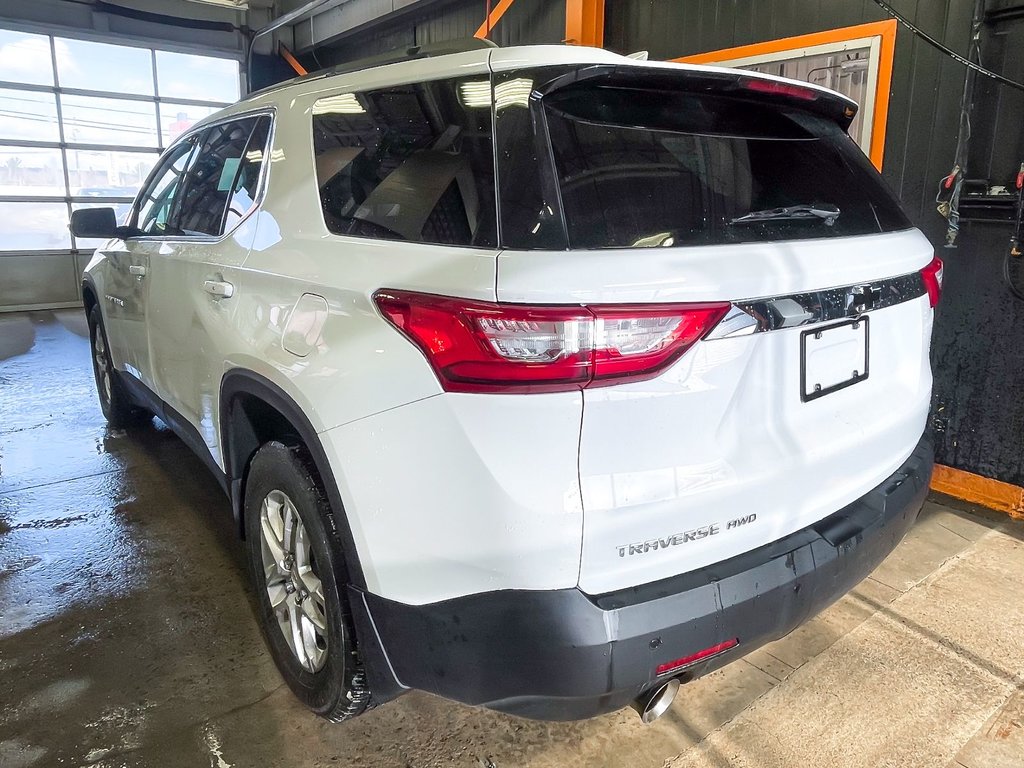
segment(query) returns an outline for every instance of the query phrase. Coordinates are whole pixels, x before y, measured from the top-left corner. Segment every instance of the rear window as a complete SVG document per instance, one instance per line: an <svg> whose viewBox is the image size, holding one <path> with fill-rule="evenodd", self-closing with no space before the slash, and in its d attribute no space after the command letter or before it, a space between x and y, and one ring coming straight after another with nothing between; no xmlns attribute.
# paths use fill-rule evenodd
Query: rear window
<svg viewBox="0 0 1024 768"><path fill-rule="evenodd" d="M595 249L719 244L855 236L906 229L910 226L897 201L853 140L833 121L802 110L731 96L638 87L610 87L583 83L560 89L544 97L532 116L522 103L499 110L498 137L506 152L498 154L504 243L507 247ZM545 130L550 138L550 157L544 157L537 140ZM536 170L547 162L548 181ZM534 169L532 180L522 167Z"/></svg>

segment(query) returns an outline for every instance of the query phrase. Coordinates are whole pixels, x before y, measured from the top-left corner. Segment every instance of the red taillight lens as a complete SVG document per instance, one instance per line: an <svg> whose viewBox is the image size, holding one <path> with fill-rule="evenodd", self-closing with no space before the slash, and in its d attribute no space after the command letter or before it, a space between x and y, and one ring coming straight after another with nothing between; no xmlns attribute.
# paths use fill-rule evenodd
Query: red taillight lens
<svg viewBox="0 0 1024 768"><path fill-rule="evenodd" d="M595 317L593 385L617 383L620 377L636 378L658 372L676 359L717 324L728 310L729 304L618 306L591 306Z"/></svg>
<svg viewBox="0 0 1024 768"><path fill-rule="evenodd" d="M423 351L447 392L529 392L562 391L649 378L667 367L722 319L730 304L701 304L579 307L506 305L384 289L373 296L384 317Z"/></svg>
<svg viewBox="0 0 1024 768"><path fill-rule="evenodd" d="M929 299L930 305L932 308L936 307L941 297L943 278L943 262L937 255L928 265L921 270L922 277Z"/></svg>
<svg viewBox="0 0 1024 768"><path fill-rule="evenodd" d="M816 100L819 96L819 92L813 89L787 83L757 78L750 78L742 81L740 86L748 90L763 93L786 96L807 101Z"/></svg>
<svg viewBox="0 0 1024 768"><path fill-rule="evenodd" d="M669 672L678 671L704 660L720 654L738 645L738 638L734 638L701 650L688 656L684 657L659 665L656 669L656 675L660 676Z"/></svg>

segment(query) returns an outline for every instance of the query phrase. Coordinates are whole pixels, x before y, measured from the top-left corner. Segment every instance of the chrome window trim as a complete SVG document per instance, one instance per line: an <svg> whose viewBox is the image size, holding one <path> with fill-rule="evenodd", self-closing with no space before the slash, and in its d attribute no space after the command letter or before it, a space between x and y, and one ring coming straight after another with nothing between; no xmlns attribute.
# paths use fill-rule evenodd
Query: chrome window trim
<svg viewBox="0 0 1024 768"><path fill-rule="evenodd" d="M812 325L857 317L922 297L927 293L920 272L913 272L895 277L814 291L803 292L777 296L735 301L725 317L705 339L710 340L735 337Z"/></svg>

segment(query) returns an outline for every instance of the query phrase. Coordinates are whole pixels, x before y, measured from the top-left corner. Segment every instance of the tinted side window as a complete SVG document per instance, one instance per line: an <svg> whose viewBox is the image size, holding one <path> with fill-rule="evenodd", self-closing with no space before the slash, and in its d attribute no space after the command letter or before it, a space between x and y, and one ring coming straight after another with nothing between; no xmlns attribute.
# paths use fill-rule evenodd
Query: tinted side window
<svg viewBox="0 0 1024 768"><path fill-rule="evenodd" d="M179 234L171 229L171 214L182 186L182 180L193 159L197 141L192 137L170 148L140 196L135 221L138 228L147 234L156 235Z"/></svg>
<svg viewBox="0 0 1024 768"><path fill-rule="evenodd" d="M562 218L559 214L559 193L549 160L550 153L546 133L538 111L530 108L528 98L535 81L524 73L513 72L496 75L495 89L499 96L495 103L498 177L503 245L520 249L563 250L568 246ZM518 98L512 97L499 98L508 94L518 94Z"/></svg>
<svg viewBox="0 0 1024 768"><path fill-rule="evenodd" d="M257 121L238 167L238 171L231 187L231 193L228 200L225 221L222 231L230 231L254 206L265 158L271 123L270 116L261 116Z"/></svg>
<svg viewBox="0 0 1024 768"><path fill-rule="evenodd" d="M337 234L450 245L492 247L496 244L495 193L490 111L490 84L486 78L469 81L449 80L415 84L357 94L347 93L321 98L314 105L313 132L317 181L327 228Z"/></svg>
<svg viewBox="0 0 1024 768"><path fill-rule="evenodd" d="M236 182L257 118L248 118L212 126L203 133L197 158L186 176L180 202L173 216L174 222L183 235L217 235L221 233L229 199L234 196Z"/></svg>

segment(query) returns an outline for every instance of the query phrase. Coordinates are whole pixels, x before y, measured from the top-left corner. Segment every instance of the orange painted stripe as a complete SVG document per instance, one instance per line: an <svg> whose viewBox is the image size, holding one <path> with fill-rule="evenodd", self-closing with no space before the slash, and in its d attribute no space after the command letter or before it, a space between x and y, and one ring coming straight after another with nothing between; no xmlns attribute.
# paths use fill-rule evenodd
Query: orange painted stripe
<svg viewBox="0 0 1024 768"><path fill-rule="evenodd" d="M501 0L492 10L489 17L480 25L473 37L484 39L489 36L490 31L492 31L497 23L513 3L515 0Z"/></svg>
<svg viewBox="0 0 1024 768"><path fill-rule="evenodd" d="M999 511L1005 512L1015 519L1024 519L1024 488L943 465L935 465L930 488L936 491Z"/></svg>
<svg viewBox="0 0 1024 768"><path fill-rule="evenodd" d="M308 72L289 50L285 45L279 43L279 53L298 75L302 76L308 74Z"/></svg>
<svg viewBox="0 0 1024 768"><path fill-rule="evenodd" d="M898 23L894 18L886 21L875 22L715 51L673 59L678 62L698 64L709 64L754 56L779 53L785 51L863 38L879 36L881 40L879 69L874 108L871 145L869 157L878 170L882 169L895 50L895 45Z"/></svg>

